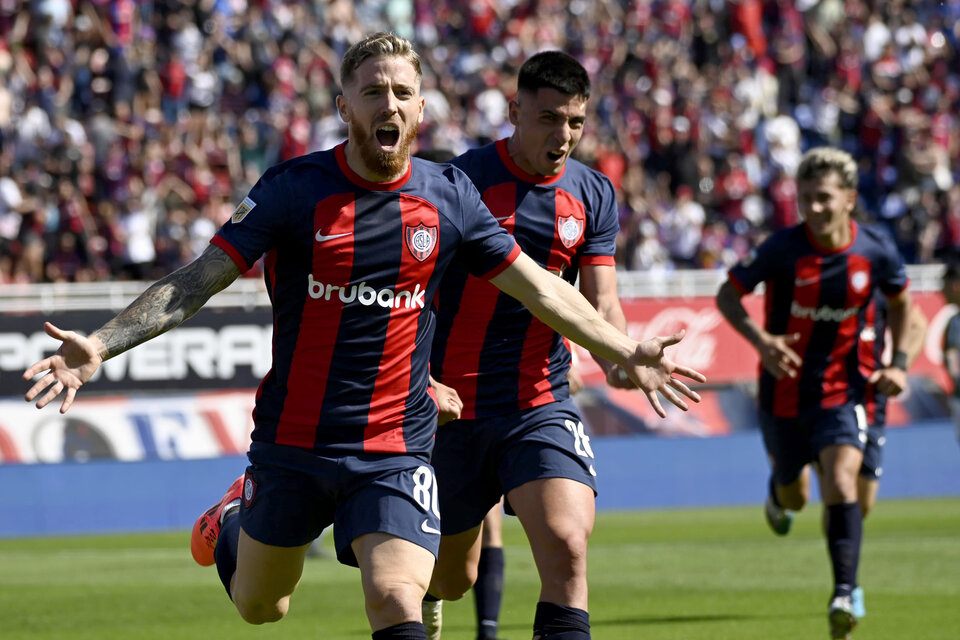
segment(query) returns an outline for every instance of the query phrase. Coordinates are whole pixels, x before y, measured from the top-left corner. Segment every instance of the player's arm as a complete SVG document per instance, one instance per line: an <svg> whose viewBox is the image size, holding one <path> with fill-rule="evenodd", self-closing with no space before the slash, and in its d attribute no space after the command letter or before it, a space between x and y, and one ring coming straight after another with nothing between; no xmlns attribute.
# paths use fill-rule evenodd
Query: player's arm
<svg viewBox="0 0 960 640"><path fill-rule="evenodd" d="M78 390L96 371L102 362L175 327L196 313L211 296L225 288L239 276L240 270L226 252L212 244L197 259L153 284L125 309L88 337L69 331L64 331L49 323L44 325L47 334L63 342L55 354L34 364L25 371L24 379L29 380L42 371L49 371L31 387L24 398L29 402L33 400L47 389L37 402L37 407L42 408L66 389L66 395L60 409L62 414L69 409Z"/></svg>
<svg viewBox="0 0 960 640"><path fill-rule="evenodd" d="M594 307L601 317L623 333L627 331L626 319L619 300L617 285L617 274L615 266L611 265L588 264L581 266L579 276L581 293ZM594 355L594 359L604 372L608 383L612 386L620 388L632 388L633 384L621 369L608 360Z"/></svg>
<svg viewBox="0 0 960 640"><path fill-rule="evenodd" d="M921 311L914 310L908 290L904 288L899 294L888 298L889 310L888 315L892 338L893 356L890 365L874 372L867 381L876 385L877 390L889 396L896 396L906 388L907 377L906 370L919 354L922 345L926 324ZM923 322L918 331L917 322ZM917 319L917 313L923 320Z"/></svg>
<svg viewBox="0 0 960 640"><path fill-rule="evenodd" d="M665 356L663 348L681 341L683 332L667 337L658 337L637 343L603 319L594 307L570 284L541 268L526 255L521 253L512 264L489 281L498 288L522 302L533 315L558 332L597 355L621 366L635 385L643 390L649 401L660 416L666 415L656 395L657 390L672 403L684 410L688 407L678 393L699 402L698 395L672 376L678 374L703 383L705 377L695 370L675 363Z"/></svg>
<svg viewBox="0 0 960 640"><path fill-rule="evenodd" d="M773 335L764 330L747 312L742 303L742 295L729 278L721 286L716 296L716 303L719 310L732 327L746 339L757 351L766 370L778 380L785 375L792 378L796 377L798 368L802 365L802 360L790 346L800 340L800 334L780 335Z"/></svg>

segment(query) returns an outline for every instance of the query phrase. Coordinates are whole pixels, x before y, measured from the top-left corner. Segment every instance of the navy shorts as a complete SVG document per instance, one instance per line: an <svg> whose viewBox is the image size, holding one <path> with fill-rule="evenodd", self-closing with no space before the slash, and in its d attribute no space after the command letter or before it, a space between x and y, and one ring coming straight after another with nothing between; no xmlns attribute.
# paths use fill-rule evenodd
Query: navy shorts
<svg viewBox="0 0 960 640"><path fill-rule="evenodd" d="M245 488L240 513L242 529L252 538L266 545L289 547L305 545L318 537L324 528L333 523L335 548L340 563L357 567L357 560L350 545L360 535L379 532L407 540L425 548L436 556L439 548L440 525L436 486L433 469L424 455L367 453L354 455L324 456L287 446L253 443L248 456L251 463L246 472Z"/></svg>
<svg viewBox="0 0 960 640"><path fill-rule="evenodd" d="M760 412L760 423L766 450L773 460L773 473L775 482L781 486L793 483L799 476L804 466L818 460L820 451L830 445L847 444L863 450L867 440L867 428L866 413L861 405L849 403L838 407L813 410L795 418L775 417L763 411Z"/></svg>
<svg viewBox="0 0 960 640"><path fill-rule="evenodd" d="M438 428L432 461L440 484L440 507L443 535L460 533L480 525L485 515L499 500L502 495L521 485L534 480L549 478L567 478L586 484L596 493L597 488L594 456L580 417L572 399L490 418L450 422Z"/></svg>
<svg viewBox="0 0 960 640"><path fill-rule="evenodd" d="M865 444L863 454L864 454L863 461L860 471L860 475L871 480L879 480L883 472L882 463L883 448L886 442L885 431L885 425L870 425L867 430L867 440Z"/></svg>

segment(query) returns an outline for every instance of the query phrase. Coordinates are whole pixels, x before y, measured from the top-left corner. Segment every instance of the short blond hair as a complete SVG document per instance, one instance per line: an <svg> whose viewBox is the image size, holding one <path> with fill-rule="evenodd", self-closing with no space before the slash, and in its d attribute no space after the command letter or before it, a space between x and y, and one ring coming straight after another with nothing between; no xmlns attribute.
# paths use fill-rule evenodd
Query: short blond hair
<svg viewBox="0 0 960 640"><path fill-rule="evenodd" d="M847 189L857 189L858 181L858 170L857 163L849 153L833 147L817 147L809 150L802 156L797 172L796 178L798 182L819 179L831 173L836 173L840 179L842 186Z"/></svg>
<svg viewBox="0 0 960 640"><path fill-rule="evenodd" d="M378 32L365 38L351 46L345 53L341 62L340 75L341 87L345 86L352 81L355 72L363 62L372 57L383 56L396 56L404 58L413 66L418 81L422 78L420 57L409 40L400 37L394 34L385 32Z"/></svg>

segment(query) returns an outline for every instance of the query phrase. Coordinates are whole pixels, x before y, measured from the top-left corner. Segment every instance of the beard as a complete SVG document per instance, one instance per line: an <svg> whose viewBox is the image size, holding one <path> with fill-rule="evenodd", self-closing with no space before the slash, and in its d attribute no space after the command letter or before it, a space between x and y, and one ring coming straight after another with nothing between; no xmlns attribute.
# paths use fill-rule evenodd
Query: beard
<svg viewBox="0 0 960 640"><path fill-rule="evenodd" d="M364 129L358 128L350 133L350 138L356 142L362 159L367 168L376 175L388 177L397 175L402 171L409 159L409 149L419 130L419 123L414 123L399 142L395 152L385 152L381 150L375 134L371 135Z"/></svg>

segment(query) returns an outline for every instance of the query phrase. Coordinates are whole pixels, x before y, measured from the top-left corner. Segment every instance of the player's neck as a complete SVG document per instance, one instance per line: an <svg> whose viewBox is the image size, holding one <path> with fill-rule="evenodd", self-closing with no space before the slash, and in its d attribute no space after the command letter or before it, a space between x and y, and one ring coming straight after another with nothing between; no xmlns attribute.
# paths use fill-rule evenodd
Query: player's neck
<svg viewBox="0 0 960 640"><path fill-rule="evenodd" d="M516 134L512 134L507 140L506 146L508 154L515 164L523 171L532 176L537 176L539 175L535 168L527 159L521 150L519 142L516 138Z"/></svg>
<svg viewBox="0 0 960 640"><path fill-rule="evenodd" d="M853 238L853 224L849 220L846 224L823 235L817 235L811 234L811 236L819 247L828 250L834 250L846 247L850 244Z"/></svg>

